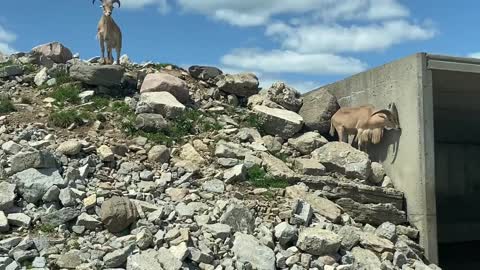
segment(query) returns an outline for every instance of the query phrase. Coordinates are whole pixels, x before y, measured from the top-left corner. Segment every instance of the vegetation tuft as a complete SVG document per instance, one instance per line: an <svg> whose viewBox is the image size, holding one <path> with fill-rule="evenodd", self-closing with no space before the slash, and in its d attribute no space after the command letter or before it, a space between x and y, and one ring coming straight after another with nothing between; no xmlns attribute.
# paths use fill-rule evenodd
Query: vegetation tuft
<svg viewBox="0 0 480 270"><path fill-rule="evenodd" d="M67 109L65 110L60 110L52 113L49 118L50 123L57 127L66 128L73 124L81 125L84 124L84 120L90 120L93 118L91 114L89 112L76 110L74 109Z"/></svg>
<svg viewBox="0 0 480 270"><path fill-rule="evenodd" d="M8 113L13 112L16 110L14 105L12 101L9 98L0 96L0 114L4 114Z"/></svg>
<svg viewBox="0 0 480 270"><path fill-rule="evenodd" d="M82 99L78 96L81 92L81 90L79 86L75 85L62 85L60 86L55 88L51 94L50 93L50 97L54 98L56 102L56 106L57 105L61 107L65 106L66 103L71 104L80 104L81 100Z"/></svg>
<svg viewBox="0 0 480 270"><path fill-rule="evenodd" d="M247 172L247 180L254 186L260 188L285 188L289 186L289 184L286 180L280 179L275 178L267 174L267 173L262 167L258 165L254 165L254 166L248 169Z"/></svg>
<svg viewBox="0 0 480 270"><path fill-rule="evenodd" d="M241 126L244 127L248 127L257 129L262 135L265 134L263 127L264 123L264 120L257 114L253 113L249 113L242 119Z"/></svg>

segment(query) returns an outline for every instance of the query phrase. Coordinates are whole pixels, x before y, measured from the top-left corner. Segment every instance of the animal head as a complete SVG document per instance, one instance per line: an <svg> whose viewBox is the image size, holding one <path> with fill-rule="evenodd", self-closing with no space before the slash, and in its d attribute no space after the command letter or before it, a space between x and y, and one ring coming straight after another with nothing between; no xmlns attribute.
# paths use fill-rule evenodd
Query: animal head
<svg viewBox="0 0 480 270"><path fill-rule="evenodd" d="M400 130L400 124L398 118L398 112L395 104L394 103L390 103L387 109L378 110L371 115L371 120L377 122L377 121L383 123L384 127L388 130L389 129Z"/></svg>
<svg viewBox="0 0 480 270"><path fill-rule="evenodd" d="M114 3L117 3L119 8L120 8L121 4L119 0L100 0L102 4L101 7L105 16L111 16L112 13L114 8ZM93 0L93 5L95 2L95 0Z"/></svg>

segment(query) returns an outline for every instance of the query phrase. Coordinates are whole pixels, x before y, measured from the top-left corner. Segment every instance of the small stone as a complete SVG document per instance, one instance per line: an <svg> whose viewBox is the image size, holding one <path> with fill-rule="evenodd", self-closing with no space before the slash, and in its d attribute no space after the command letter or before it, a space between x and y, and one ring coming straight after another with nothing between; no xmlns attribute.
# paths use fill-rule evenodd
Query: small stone
<svg viewBox="0 0 480 270"><path fill-rule="evenodd" d="M112 252L106 254L103 258L104 263L106 268L115 268L120 267L126 263L128 256L132 253L134 249L134 245L130 245L126 247L121 249L117 249Z"/></svg>
<svg viewBox="0 0 480 270"><path fill-rule="evenodd" d="M170 157L170 153L169 149L165 146L161 145L156 145L151 148L148 153L148 160L152 162L156 162L161 164L166 163L169 161Z"/></svg>
<svg viewBox="0 0 480 270"><path fill-rule="evenodd" d="M307 226L309 225L313 215L313 211L311 205L305 202L300 200L295 200L292 212L292 217L290 221L293 224Z"/></svg>
<svg viewBox="0 0 480 270"><path fill-rule="evenodd" d="M138 214L136 208L132 202L126 197L121 197L115 196L103 202L101 209L101 221L109 231L113 233L122 231L131 225L137 218Z"/></svg>
<svg viewBox="0 0 480 270"><path fill-rule="evenodd" d="M89 196L83 200L84 207L87 209L88 209L95 206L97 202L97 195L95 194L93 194Z"/></svg>
<svg viewBox="0 0 480 270"><path fill-rule="evenodd" d="M65 188L60 191L59 198L62 203L62 205L67 207L71 206L74 206L76 202L75 199L76 197L72 190L69 188Z"/></svg>
<svg viewBox="0 0 480 270"><path fill-rule="evenodd" d="M245 232L252 233L254 229L254 218L249 208L241 205L237 205L233 204L235 205L230 205L220 219L220 223L226 224L230 226L234 232Z"/></svg>
<svg viewBox="0 0 480 270"><path fill-rule="evenodd" d="M318 226L314 227L305 228L300 231L297 243L297 247L302 250L310 254L319 256L333 254L337 252L340 247L341 243L341 238L336 233L326 230L325 230Z"/></svg>
<svg viewBox="0 0 480 270"><path fill-rule="evenodd" d="M57 149L57 151L63 154L68 156L72 156L76 155L80 152L82 148L82 144L79 141L75 140L71 140L61 143Z"/></svg>
<svg viewBox="0 0 480 270"><path fill-rule="evenodd" d="M80 211L76 209L69 207L64 207L62 209L45 214L41 216L41 220L43 224L48 225L53 227L57 227L70 221L75 219L76 218L80 215Z"/></svg>
<svg viewBox="0 0 480 270"><path fill-rule="evenodd" d="M18 144L13 141L8 141L4 143L3 143L1 148L7 153L10 154L16 154L22 150L22 146Z"/></svg>
<svg viewBox="0 0 480 270"><path fill-rule="evenodd" d="M60 195L61 191L58 187L59 186L51 186L46 192L42 198L42 201L47 202L55 202L59 200Z"/></svg>
<svg viewBox="0 0 480 270"><path fill-rule="evenodd" d="M241 182L246 180L247 168L242 164L239 165L232 167L234 168L229 169L224 172L224 179L226 183L228 183Z"/></svg>
<svg viewBox="0 0 480 270"><path fill-rule="evenodd" d="M261 244L258 241L254 236L246 234L236 232L232 250L236 257L238 262L245 263L249 263L253 269L262 270L275 270L275 266L276 260L274 251L268 247Z"/></svg>
<svg viewBox="0 0 480 270"><path fill-rule="evenodd" d="M384 222L376 229L375 234L379 236L380 237L387 239L393 242L396 238L397 237L396 232L396 226L393 224L389 222Z"/></svg>
<svg viewBox="0 0 480 270"><path fill-rule="evenodd" d="M380 184L383 182L385 174L385 169L384 171L383 165L377 162L372 162L371 165L372 172L369 179L372 183L376 184Z"/></svg>
<svg viewBox="0 0 480 270"><path fill-rule="evenodd" d="M184 261L189 255L189 250L185 242L183 242L178 245L169 247L169 250L173 256L174 256L181 261Z"/></svg>
<svg viewBox="0 0 480 270"><path fill-rule="evenodd" d="M88 230L94 231L97 227L101 226L102 223L93 217L87 214L87 213L83 213L78 217L76 225L79 226L83 226Z"/></svg>
<svg viewBox="0 0 480 270"><path fill-rule="evenodd" d="M214 180L206 181L206 182L202 184L202 189L208 192L223 194L225 190L225 185L223 181L215 179Z"/></svg>
<svg viewBox="0 0 480 270"><path fill-rule="evenodd" d="M97 150L97 152L101 160L107 162L114 161L114 154L112 150L108 146L104 145L101 145Z"/></svg>
<svg viewBox="0 0 480 270"><path fill-rule="evenodd" d="M149 248L153 245L153 241L154 237L152 233L149 229L143 228L136 236L136 241L137 245L141 250L145 250Z"/></svg>
<svg viewBox="0 0 480 270"><path fill-rule="evenodd" d="M11 184L7 182L0 182L0 210L8 210L12 208L14 204L16 186L15 184Z"/></svg>
<svg viewBox="0 0 480 270"><path fill-rule="evenodd" d="M214 224L208 224L204 226L205 231L206 231L212 234L215 238L219 238L224 240L229 237L230 237L232 229L229 225L225 224L218 223Z"/></svg>
<svg viewBox="0 0 480 270"><path fill-rule="evenodd" d="M183 264L181 260L180 260L176 257L167 249L163 247L161 247L158 251L157 256L158 260L165 270L179 270L182 268Z"/></svg>
<svg viewBox="0 0 480 270"><path fill-rule="evenodd" d="M47 258L41 257L37 257L33 260L32 265L32 267L35 268L42 268L46 267L47 262L46 259Z"/></svg>
<svg viewBox="0 0 480 270"><path fill-rule="evenodd" d="M0 233L4 233L9 231L10 227L9 228L8 220L3 211L0 211Z"/></svg>
<svg viewBox="0 0 480 270"><path fill-rule="evenodd" d="M275 237L279 242L281 246L287 248L293 245L295 245L298 238L298 229L295 227L291 225L286 222L282 222L275 227Z"/></svg>
<svg viewBox="0 0 480 270"><path fill-rule="evenodd" d="M300 159L295 159L295 161L294 165L298 173L304 175L321 176L325 174L326 170L325 166L324 166L319 162L313 159L309 159L299 158Z"/></svg>

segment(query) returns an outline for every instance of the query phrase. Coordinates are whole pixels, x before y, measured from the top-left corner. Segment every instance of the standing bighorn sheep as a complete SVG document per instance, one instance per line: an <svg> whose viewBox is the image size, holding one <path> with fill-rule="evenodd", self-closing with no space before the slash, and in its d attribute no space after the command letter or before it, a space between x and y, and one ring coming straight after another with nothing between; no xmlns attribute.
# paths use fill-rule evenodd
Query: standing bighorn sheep
<svg viewBox="0 0 480 270"><path fill-rule="evenodd" d="M116 51L117 55L117 59L116 63L120 65L120 55L122 47L122 34L120 29L111 16L114 8L113 4L117 2L119 9L121 5L120 0L100 0L102 4L103 14L98 24L97 38L98 38L100 42L101 52L101 62L105 64L113 64L114 60L112 53L113 47ZM107 60L105 60L105 44L107 48ZM93 0L93 4L96 2Z"/></svg>
<svg viewBox="0 0 480 270"><path fill-rule="evenodd" d="M336 129L339 137L339 141L348 142L348 140L344 140L346 135L355 135L355 138L358 142L358 150L366 143L371 142L374 144L378 144L381 140L383 136L383 129L392 129L399 130L398 112L394 103L390 103L388 109L383 109L377 110L371 105L366 105L357 107L341 108L332 116L331 121L330 135L333 137Z"/></svg>

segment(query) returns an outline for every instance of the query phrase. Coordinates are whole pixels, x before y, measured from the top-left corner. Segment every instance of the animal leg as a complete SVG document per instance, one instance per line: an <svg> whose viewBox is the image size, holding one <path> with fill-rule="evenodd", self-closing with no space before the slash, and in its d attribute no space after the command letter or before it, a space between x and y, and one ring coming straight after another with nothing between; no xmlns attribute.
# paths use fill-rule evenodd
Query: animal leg
<svg viewBox="0 0 480 270"><path fill-rule="evenodd" d="M109 47L107 49L107 53L108 63L106 63L110 65L113 64L112 49L113 48Z"/></svg>
<svg viewBox="0 0 480 270"><path fill-rule="evenodd" d="M117 62L116 60L117 65L120 65L120 60L121 48L117 47L116 50L117 58Z"/></svg>
<svg viewBox="0 0 480 270"><path fill-rule="evenodd" d="M103 64L105 63L105 46L103 37L100 35L99 34L99 39L101 51L101 56L100 63Z"/></svg>
<svg viewBox="0 0 480 270"><path fill-rule="evenodd" d="M343 126L341 126L337 129L338 137L339 135L339 140L340 142L344 142L344 132L345 130Z"/></svg>

